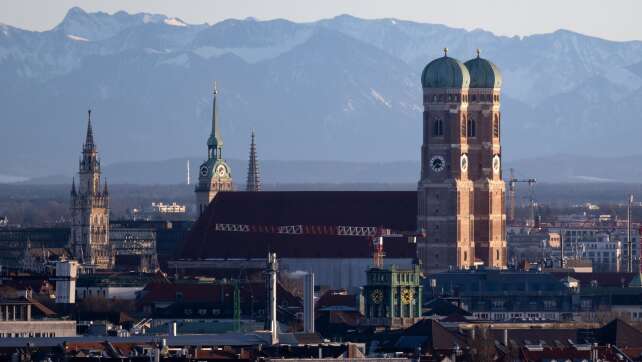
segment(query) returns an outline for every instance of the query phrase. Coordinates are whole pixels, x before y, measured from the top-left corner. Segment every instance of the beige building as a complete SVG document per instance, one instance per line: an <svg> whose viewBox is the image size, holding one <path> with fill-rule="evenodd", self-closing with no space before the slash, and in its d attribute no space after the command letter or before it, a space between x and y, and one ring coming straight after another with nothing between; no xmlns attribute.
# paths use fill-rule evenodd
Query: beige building
<svg viewBox="0 0 642 362"><path fill-rule="evenodd" d="M56 314L48 308L31 298L30 292L23 291L24 295L19 297L10 292L4 290L2 299L0 297L0 339L9 338L36 337L71 337L76 336L76 321L62 320L56 319Z"/></svg>

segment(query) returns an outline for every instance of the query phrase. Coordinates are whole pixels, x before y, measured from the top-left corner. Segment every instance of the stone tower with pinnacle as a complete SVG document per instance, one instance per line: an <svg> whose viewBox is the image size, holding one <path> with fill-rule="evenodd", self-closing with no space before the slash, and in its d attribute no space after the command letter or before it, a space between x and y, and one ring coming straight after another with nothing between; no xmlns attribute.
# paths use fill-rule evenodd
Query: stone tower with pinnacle
<svg viewBox="0 0 642 362"><path fill-rule="evenodd" d="M100 164L94 139L91 121L91 111L88 111L88 122L85 142L83 146L81 159L79 163L78 182L77 186L74 178L72 182L70 210L71 220L70 248L75 258L81 262L99 269L110 269L113 264L113 254L109 237L109 193L106 180L101 188L101 175Z"/></svg>
<svg viewBox="0 0 642 362"><path fill-rule="evenodd" d="M208 154L207 160L203 162L199 168L199 181L195 189L196 197L196 205L199 217L202 214L209 204L219 191L233 191L233 186L231 172L230 168L225 161L222 156L223 141L219 127L219 122L217 103L217 96L218 92L216 82L214 82L213 98L212 121L211 132L207 142Z"/></svg>
<svg viewBox="0 0 642 362"><path fill-rule="evenodd" d="M255 133L252 129L251 137L251 141L249 159L247 177L246 187L246 191L254 192L261 191L261 187L259 171L256 148L255 139Z"/></svg>

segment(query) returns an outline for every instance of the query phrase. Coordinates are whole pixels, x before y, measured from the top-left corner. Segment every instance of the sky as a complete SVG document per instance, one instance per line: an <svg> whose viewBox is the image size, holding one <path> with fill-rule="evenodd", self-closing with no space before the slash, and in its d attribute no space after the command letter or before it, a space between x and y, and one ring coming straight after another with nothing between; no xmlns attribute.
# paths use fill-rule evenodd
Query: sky
<svg viewBox="0 0 642 362"><path fill-rule="evenodd" d="M365 18L391 18L441 24L471 30L479 28L501 35L527 35L552 32L559 29L566 29L611 40L642 40L642 23L639 19L642 9L642 0L438 0L269 0L52 0L0 0L0 22L25 29L42 31L50 29L61 21L70 7L78 6L89 12L102 11L110 13L122 10L132 13L143 12L157 13L179 18L189 23L215 23L224 19L254 17L261 20L283 18L299 22L312 21L344 14Z"/></svg>

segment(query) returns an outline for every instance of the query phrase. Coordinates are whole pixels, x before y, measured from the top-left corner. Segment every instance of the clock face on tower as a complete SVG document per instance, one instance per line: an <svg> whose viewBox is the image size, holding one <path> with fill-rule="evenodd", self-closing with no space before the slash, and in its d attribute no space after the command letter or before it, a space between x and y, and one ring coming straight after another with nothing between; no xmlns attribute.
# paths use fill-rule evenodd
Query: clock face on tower
<svg viewBox="0 0 642 362"><path fill-rule="evenodd" d="M413 290L409 288L406 288L402 290L401 295L401 300L403 304L411 304L414 298L414 294Z"/></svg>
<svg viewBox="0 0 642 362"><path fill-rule="evenodd" d="M466 172L468 167L468 158L466 154L462 154L460 158L460 167L462 172Z"/></svg>
<svg viewBox="0 0 642 362"><path fill-rule="evenodd" d="M383 292L379 289L375 289L371 294L371 299L374 304L380 304L383 300Z"/></svg>
<svg viewBox="0 0 642 362"><path fill-rule="evenodd" d="M207 176L208 174L208 166L206 165L202 165L200 168L200 172L201 176Z"/></svg>
<svg viewBox="0 0 642 362"><path fill-rule="evenodd" d="M216 169L216 173L217 173L219 177L221 177L225 176L226 172L226 170L225 166L221 165L219 165Z"/></svg>
<svg viewBox="0 0 642 362"><path fill-rule="evenodd" d="M492 163L493 172L496 174L498 174L499 173L501 164L500 157L499 155L495 155L493 158Z"/></svg>
<svg viewBox="0 0 642 362"><path fill-rule="evenodd" d="M440 155L435 155L437 156L433 156L430 160L430 165L431 169L435 172L441 172L445 167L445 161L444 157Z"/></svg>

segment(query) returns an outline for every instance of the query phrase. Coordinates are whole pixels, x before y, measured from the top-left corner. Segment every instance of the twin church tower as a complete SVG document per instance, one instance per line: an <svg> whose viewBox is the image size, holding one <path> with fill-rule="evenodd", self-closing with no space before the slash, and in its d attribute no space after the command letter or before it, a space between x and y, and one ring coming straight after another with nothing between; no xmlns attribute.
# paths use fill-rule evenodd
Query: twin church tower
<svg viewBox="0 0 642 362"><path fill-rule="evenodd" d="M500 91L502 80L499 70L493 63L478 56L464 63L448 56L444 48L444 56L429 63L423 71L421 79L423 91L423 142L421 150L421 176L418 185L418 227L426 231L426 237L418 243L418 254L426 270L444 270L451 267L468 268L480 263L493 268L503 268L507 266L506 244L505 185L501 173L500 122Z"/></svg>

